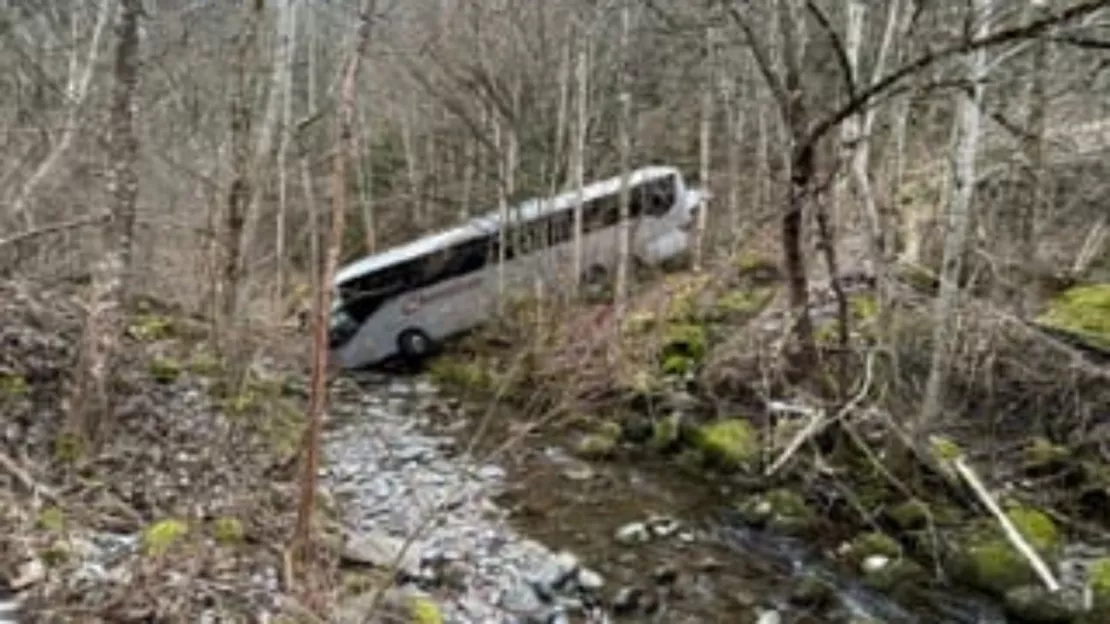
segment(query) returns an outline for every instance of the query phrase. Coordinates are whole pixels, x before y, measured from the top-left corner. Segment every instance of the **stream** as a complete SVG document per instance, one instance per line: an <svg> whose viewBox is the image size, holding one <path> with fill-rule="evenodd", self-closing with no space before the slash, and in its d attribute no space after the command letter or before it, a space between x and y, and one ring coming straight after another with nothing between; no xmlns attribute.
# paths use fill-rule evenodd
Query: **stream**
<svg viewBox="0 0 1110 624"><path fill-rule="evenodd" d="M467 450L475 424L462 405L419 376L389 377L362 373L339 384L334 392L326 440L324 478L337 498L346 524L357 531L348 541L346 561L381 566L399 558L403 591L432 598L450 623L609 622L864 623L1006 624L1000 608L975 596L939 595L909 607L868 588L857 579L841 572L813 545L747 528L722 502L720 486L702 485L662 463L583 462L541 434L527 434L486 462L480 458L498 447L498 436ZM510 414L494 414L499 432L516 430ZM398 553L402 540L415 531L419 534L405 553ZM345 604L351 617L363 603L357 595Z"/></svg>

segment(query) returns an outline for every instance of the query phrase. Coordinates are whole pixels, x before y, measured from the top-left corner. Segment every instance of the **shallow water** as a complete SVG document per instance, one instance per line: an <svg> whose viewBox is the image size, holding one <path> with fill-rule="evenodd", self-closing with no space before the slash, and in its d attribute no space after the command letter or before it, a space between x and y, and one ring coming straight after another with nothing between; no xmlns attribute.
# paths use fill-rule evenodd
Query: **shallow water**
<svg viewBox="0 0 1110 624"><path fill-rule="evenodd" d="M777 611L783 622L879 622L893 624L1005 624L1007 620L996 606L973 595L948 592L906 606L868 588L823 556L818 546L746 528L729 509L729 486L695 479L662 460L583 462L564 451L565 436L533 433L499 453L495 462L505 476L483 486L504 517L495 530L517 533L505 539L528 544L528 554L479 573L514 577L546 564L541 560L565 549L605 580L601 595L611 603L619 594L642 593L635 613L622 621L691 622L754 622L770 611ZM458 449L470 443L478 420L446 407L450 398L430 392L413 392L414 383L427 390L426 379L393 377L372 379L362 387L375 398L375 408L422 414L411 421L435 436L454 436ZM508 409L494 415L487 437L477 443L473 465L490 465L479 459L520 429L517 415ZM796 605L791 599L803 578L809 576L833 588L834 601L818 609ZM677 521L666 534L629 545L616 537L618 532L654 517ZM449 457L425 458L423 462L463 461L460 454ZM486 578L480 582L490 586L503 585L503 579ZM366 428L349 428L350 436L365 435ZM533 548L539 543L548 548L546 556ZM452 621L476 621L456 614Z"/></svg>

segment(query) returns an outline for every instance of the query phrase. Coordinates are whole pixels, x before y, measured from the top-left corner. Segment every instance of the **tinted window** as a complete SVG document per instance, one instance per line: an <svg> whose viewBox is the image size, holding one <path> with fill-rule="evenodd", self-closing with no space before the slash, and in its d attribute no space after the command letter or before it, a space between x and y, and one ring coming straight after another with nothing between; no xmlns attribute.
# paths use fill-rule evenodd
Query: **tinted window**
<svg viewBox="0 0 1110 624"><path fill-rule="evenodd" d="M673 206L675 199L675 175L669 175L664 178L645 183L639 190L641 208L648 216L660 217L669 212Z"/></svg>

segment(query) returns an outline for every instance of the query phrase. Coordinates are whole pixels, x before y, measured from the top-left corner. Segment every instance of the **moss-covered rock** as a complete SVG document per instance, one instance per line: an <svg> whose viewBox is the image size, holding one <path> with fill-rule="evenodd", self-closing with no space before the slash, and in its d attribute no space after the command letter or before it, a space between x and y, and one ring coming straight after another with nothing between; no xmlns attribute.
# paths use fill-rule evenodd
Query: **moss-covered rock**
<svg viewBox="0 0 1110 624"><path fill-rule="evenodd" d="M444 624L445 620L439 607L433 600L425 596L414 596L411 603L412 619L412 624Z"/></svg>
<svg viewBox="0 0 1110 624"><path fill-rule="evenodd" d="M30 385L24 376L19 373L0 371L0 406L8 400L20 398L27 396L30 392Z"/></svg>
<svg viewBox="0 0 1110 624"><path fill-rule="evenodd" d="M781 488L748 497L736 507L746 522L755 526L766 527L771 530L790 535L799 535L807 533L812 530L817 516L807 504L801 495L791 490Z"/></svg>
<svg viewBox="0 0 1110 624"><path fill-rule="evenodd" d="M51 532L59 533L65 530L67 524L65 513L59 508L55 506L49 506L44 508L40 511L36 520L36 526L40 529Z"/></svg>
<svg viewBox="0 0 1110 624"><path fill-rule="evenodd" d="M985 519L969 526L957 541L953 555L953 564L956 574L972 584L986 591L1001 595L1016 587L1037 582L1036 576L1028 562L1010 543L992 519ZM1014 526L1036 552L1050 563L1056 560L1061 545L1061 537L1055 523L1042 511L1027 507L1014 507L1005 512Z"/></svg>
<svg viewBox="0 0 1110 624"><path fill-rule="evenodd" d="M126 329L126 334L132 338L140 341L151 342L169 339L175 336L175 325L169 317L151 313L144 313L136 316Z"/></svg>
<svg viewBox="0 0 1110 624"><path fill-rule="evenodd" d="M660 355L661 369L665 375L681 376L693 372L703 360L708 351L708 334L706 328L702 325L690 323L676 323L668 326L663 337Z"/></svg>
<svg viewBox="0 0 1110 624"><path fill-rule="evenodd" d="M1093 604L1093 610L1108 616L1106 621L1110 621L1110 556L1094 561L1090 568L1089 575L1087 583L1091 592Z"/></svg>
<svg viewBox="0 0 1110 624"><path fill-rule="evenodd" d="M719 467L735 469L752 469L758 464L761 451L757 432L750 422L742 418L733 418L710 423L701 427L695 437L695 443L709 461Z"/></svg>
<svg viewBox="0 0 1110 624"><path fill-rule="evenodd" d="M166 553L188 533L188 526L185 522L175 519L168 519L157 522L150 526L143 532L142 541L145 554L153 556L159 556Z"/></svg>
<svg viewBox="0 0 1110 624"><path fill-rule="evenodd" d="M465 359L461 357L441 356L432 363L429 369L429 374L433 381L441 385L458 390L471 391L487 391L493 389L495 385L495 380L490 363L481 358Z"/></svg>
<svg viewBox="0 0 1110 624"><path fill-rule="evenodd" d="M579 456L588 459L605 459L610 458L615 454L618 443L618 437L601 433L593 433L582 436L575 445L575 453Z"/></svg>
<svg viewBox="0 0 1110 624"><path fill-rule="evenodd" d="M1106 348L1110 348L1110 283L1106 284L1092 284L1077 286L1064 291L1050 301L1047 311L1037 320L1045 325L1082 335L1093 343Z"/></svg>
<svg viewBox="0 0 1110 624"><path fill-rule="evenodd" d="M924 501L914 498L892 506L886 511L886 515L897 528L906 531L921 529L928 527L931 513L929 507Z"/></svg>
<svg viewBox="0 0 1110 624"><path fill-rule="evenodd" d="M227 516L216 518L213 531L215 539L222 544L234 544L242 542L245 536L245 531L242 523L238 518Z"/></svg>
<svg viewBox="0 0 1110 624"><path fill-rule="evenodd" d="M1080 600L1070 600L1067 592L1050 592L1042 585L1024 585L1007 591L1004 598L1004 603L1007 614L1024 624L1072 624L1083 610Z"/></svg>
<svg viewBox="0 0 1110 624"><path fill-rule="evenodd" d="M676 412L659 419L653 424L651 437L649 444L651 448L657 451L664 452L674 450L679 444L681 433L682 417L681 413Z"/></svg>
<svg viewBox="0 0 1110 624"><path fill-rule="evenodd" d="M173 383L179 379L183 372L184 368L179 360L168 357L160 356L152 359L149 366L149 370L151 375L157 382L165 384Z"/></svg>
<svg viewBox="0 0 1110 624"><path fill-rule="evenodd" d="M855 567L860 567L867 558L878 555L892 560L902 557L902 547L896 540L882 532L873 531L863 533L857 536L847 544L844 554Z"/></svg>

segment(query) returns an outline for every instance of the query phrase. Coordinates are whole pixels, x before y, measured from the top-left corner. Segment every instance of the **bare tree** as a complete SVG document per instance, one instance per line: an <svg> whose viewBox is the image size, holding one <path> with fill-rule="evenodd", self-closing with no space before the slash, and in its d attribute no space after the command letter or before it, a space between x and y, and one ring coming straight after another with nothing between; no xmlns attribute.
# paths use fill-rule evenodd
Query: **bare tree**
<svg viewBox="0 0 1110 624"><path fill-rule="evenodd" d="M326 379L328 366L328 321L332 298L331 284L337 269L348 207L348 162L354 150L353 139L357 105L356 90L362 58L368 49L376 5L376 0L363 0L360 10L359 25L356 41L344 64L333 157L331 224L321 282L316 292L313 316L313 355L308 417L301 453L300 495L297 511L297 518L290 549L295 566L303 567L306 562L312 516L316 507L316 499L322 424L327 401Z"/></svg>
<svg viewBox="0 0 1110 624"><path fill-rule="evenodd" d="M620 162L621 180L619 195L619 222L617 230L617 260L615 282L615 307L617 319L623 318L629 293L630 235L630 178L632 170L631 158L632 148L631 129L633 124L632 117L632 96L629 85L630 81L631 63L629 58L632 23L631 7L625 2L620 11L621 24L620 37L620 54L619 93L618 146Z"/></svg>
<svg viewBox="0 0 1110 624"><path fill-rule="evenodd" d="M111 376L113 356L122 328L122 309L128 297L128 282L132 259L139 182L135 171L139 147L135 129L136 99L139 77L139 20L142 9L142 0L121 0L115 57L109 144L111 164L108 174L108 188L113 200L112 217L102 228L102 255L93 272L93 284L79 348L79 357L68 398L67 434L77 436L94 443L103 420L110 412L107 383Z"/></svg>
<svg viewBox="0 0 1110 624"><path fill-rule="evenodd" d="M968 234L973 217L973 195L976 182L976 159L978 154L981 129L981 110L987 74L987 52L981 48L968 54L966 60L966 72L971 86L968 93L959 95L956 118L957 143L953 157L952 188L947 210L947 229L940 278L940 288L935 306L933 344L930 369L921 412L916 424L920 429L934 422L940 414L947 386L950 355L953 351L956 328L954 315L960 288L959 283ZM990 32L993 4L993 0L975 0L971 3L972 19L976 25L975 34L977 39L985 39Z"/></svg>

